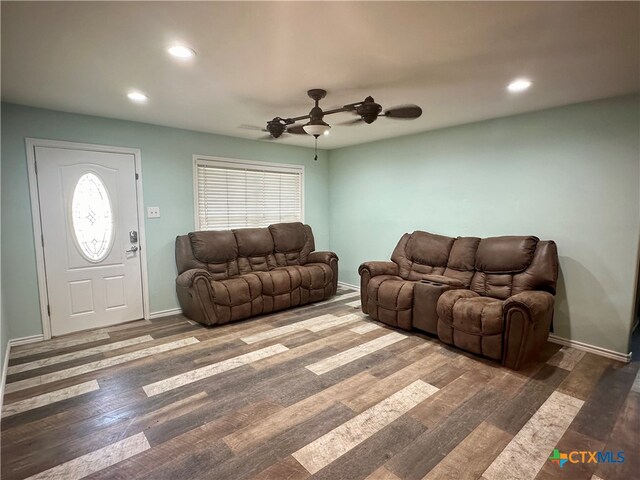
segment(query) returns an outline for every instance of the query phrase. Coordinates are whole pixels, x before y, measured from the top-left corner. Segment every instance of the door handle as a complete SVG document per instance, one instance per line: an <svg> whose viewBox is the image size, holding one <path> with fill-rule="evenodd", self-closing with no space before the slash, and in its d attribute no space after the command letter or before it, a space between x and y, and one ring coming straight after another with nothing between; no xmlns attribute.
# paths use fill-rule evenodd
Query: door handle
<svg viewBox="0 0 640 480"><path fill-rule="evenodd" d="M133 245L130 249L125 251L125 253L132 253L137 252L139 248L138 247L138 246Z"/></svg>

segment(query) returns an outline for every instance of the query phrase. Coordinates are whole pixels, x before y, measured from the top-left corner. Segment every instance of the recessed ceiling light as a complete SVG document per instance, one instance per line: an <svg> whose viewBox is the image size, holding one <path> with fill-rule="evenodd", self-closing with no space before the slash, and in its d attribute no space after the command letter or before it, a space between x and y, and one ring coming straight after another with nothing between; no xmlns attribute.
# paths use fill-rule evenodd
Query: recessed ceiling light
<svg viewBox="0 0 640 480"><path fill-rule="evenodd" d="M521 78L513 81L506 87L511 92L521 92L526 90L533 84L530 80L525 78Z"/></svg>
<svg viewBox="0 0 640 480"><path fill-rule="evenodd" d="M148 97L144 94L140 92L135 91L127 93L127 97L132 101L140 103L148 100Z"/></svg>
<svg viewBox="0 0 640 480"><path fill-rule="evenodd" d="M190 58L195 56L196 52L192 49L182 45L175 45L169 48L168 47L168 52L173 56L180 58Z"/></svg>

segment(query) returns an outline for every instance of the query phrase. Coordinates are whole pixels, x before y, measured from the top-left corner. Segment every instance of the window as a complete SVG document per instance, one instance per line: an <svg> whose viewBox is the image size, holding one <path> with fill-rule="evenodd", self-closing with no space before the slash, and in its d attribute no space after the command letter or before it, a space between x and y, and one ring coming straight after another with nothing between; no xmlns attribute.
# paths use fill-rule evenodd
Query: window
<svg viewBox="0 0 640 480"><path fill-rule="evenodd" d="M85 258L92 262L99 262L105 258L109 252L113 235L112 209L105 186L99 177L93 173L85 173L78 181L73 193L71 211L72 221L76 242Z"/></svg>
<svg viewBox="0 0 640 480"><path fill-rule="evenodd" d="M219 230L248 227L264 227L272 223L303 221L303 179L304 167L298 166L194 156L194 181L196 230Z"/></svg>

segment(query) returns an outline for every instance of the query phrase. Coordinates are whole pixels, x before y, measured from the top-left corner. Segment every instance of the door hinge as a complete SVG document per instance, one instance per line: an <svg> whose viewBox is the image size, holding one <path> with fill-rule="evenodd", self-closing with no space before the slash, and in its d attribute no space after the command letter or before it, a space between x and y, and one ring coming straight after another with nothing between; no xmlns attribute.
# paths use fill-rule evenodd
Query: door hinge
<svg viewBox="0 0 640 480"><path fill-rule="evenodd" d="M47 305L47 313L49 317L51 316L50 305Z"/></svg>
<svg viewBox="0 0 640 480"><path fill-rule="evenodd" d="M138 180L139 179L139 175L137 172L135 175L135 179Z"/></svg>
<svg viewBox="0 0 640 480"><path fill-rule="evenodd" d="M37 161L34 160L34 168L36 176L38 175L38 172Z"/></svg>

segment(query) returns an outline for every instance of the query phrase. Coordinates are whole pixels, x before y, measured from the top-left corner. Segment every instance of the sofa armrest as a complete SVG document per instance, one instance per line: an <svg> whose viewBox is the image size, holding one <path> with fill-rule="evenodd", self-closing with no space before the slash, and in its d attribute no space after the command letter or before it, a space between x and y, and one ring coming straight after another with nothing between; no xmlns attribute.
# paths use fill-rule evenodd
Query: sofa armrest
<svg viewBox="0 0 640 480"><path fill-rule="evenodd" d="M527 311L533 321L540 321L554 308L554 298L552 294L544 291L526 291L509 297L504 303L504 312L512 308L520 308Z"/></svg>
<svg viewBox="0 0 640 480"><path fill-rule="evenodd" d="M321 263L328 264L331 268L333 275L332 290L329 296L335 295L337 291L338 279L338 259L337 255L333 252L325 251L313 251L308 255L306 263Z"/></svg>
<svg viewBox="0 0 640 480"><path fill-rule="evenodd" d="M205 325L215 325L219 323L218 317L215 304L214 293L212 285L213 278L207 270L201 269L190 269L179 275L176 279L176 290L178 298L183 314L189 318Z"/></svg>
<svg viewBox="0 0 640 480"><path fill-rule="evenodd" d="M389 261L369 261L371 262L366 262L360 265L358 272L361 277L360 283L361 307L364 314L368 313L368 294L367 287L369 282L372 277L380 275L398 275L399 268L396 263Z"/></svg>
<svg viewBox="0 0 640 480"><path fill-rule="evenodd" d="M529 360L538 354L547 340L553 315L555 298L550 293L541 291L525 291L508 298L503 304L504 320L503 347L503 365L516 370L520 368Z"/></svg>
<svg viewBox="0 0 640 480"><path fill-rule="evenodd" d="M338 260L337 256L334 252L326 251L314 251L309 254L306 263L321 263L330 264L332 260Z"/></svg>
<svg viewBox="0 0 640 480"><path fill-rule="evenodd" d="M365 271L369 274L369 277L372 277L380 275L398 275L398 266L395 262L387 261L372 261L361 264L358 270L359 274L362 276Z"/></svg>
<svg viewBox="0 0 640 480"><path fill-rule="evenodd" d="M176 279L176 283L179 287L188 288L192 287L195 281L199 278L204 277L207 281L211 281L211 276L207 270L201 269L191 269L186 271L179 275Z"/></svg>

